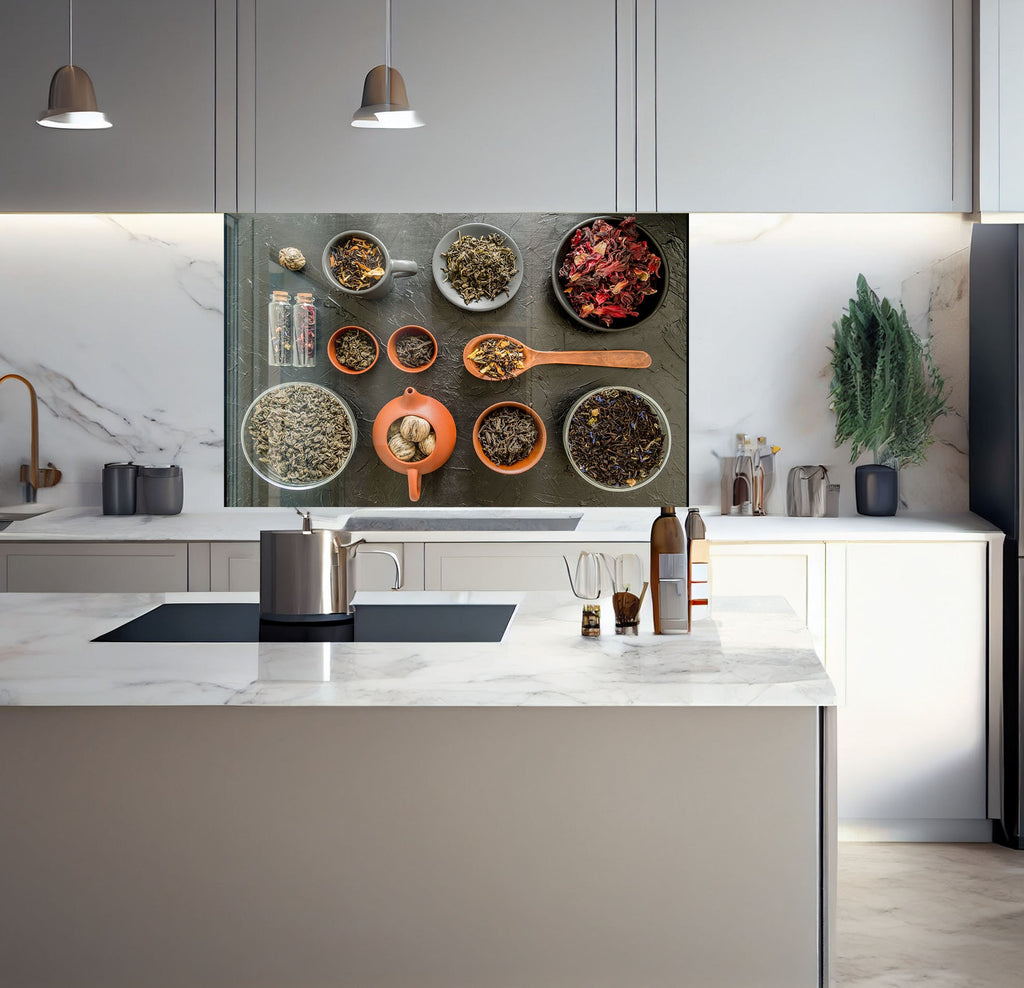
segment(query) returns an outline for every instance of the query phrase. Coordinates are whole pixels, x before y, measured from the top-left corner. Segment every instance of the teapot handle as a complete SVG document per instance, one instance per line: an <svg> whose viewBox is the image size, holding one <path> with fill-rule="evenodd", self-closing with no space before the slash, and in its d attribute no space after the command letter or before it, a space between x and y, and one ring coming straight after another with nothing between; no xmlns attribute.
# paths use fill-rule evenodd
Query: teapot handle
<svg viewBox="0 0 1024 988"><path fill-rule="evenodd" d="M419 500L421 492L421 475L419 471L412 469L407 474L408 478L409 496L410 500L414 502Z"/></svg>

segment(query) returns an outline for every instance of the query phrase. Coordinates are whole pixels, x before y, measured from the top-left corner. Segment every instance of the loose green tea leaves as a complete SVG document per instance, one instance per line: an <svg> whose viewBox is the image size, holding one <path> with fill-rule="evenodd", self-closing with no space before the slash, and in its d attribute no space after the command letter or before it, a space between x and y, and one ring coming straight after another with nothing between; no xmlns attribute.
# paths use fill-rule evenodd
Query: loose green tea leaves
<svg viewBox="0 0 1024 988"><path fill-rule="evenodd" d="M337 471L348 457L352 444L351 424L344 409L332 395L320 388L302 384L291 384L286 387L273 389L261 396L255 403L249 424L249 430L255 459L280 480L290 484L311 483L325 479Z"/></svg>
<svg viewBox="0 0 1024 988"><path fill-rule="evenodd" d="M516 273L515 253L511 247L505 246L505 237L493 232L482 237L460 236L442 256L446 265L443 271L445 278L466 303L482 300L494 300L500 293L508 294L511 280Z"/></svg>
<svg viewBox="0 0 1024 988"><path fill-rule="evenodd" d="M352 291L363 291L375 284L384 274L384 257L377 244L360 237L351 237L332 248L329 258L331 271L341 286Z"/></svg>
<svg viewBox="0 0 1024 988"><path fill-rule="evenodd" d="M577 230L571 240L571 248L558 272L565 295L581 318L595 318L606 326L611 326L613 320L639 316L638 308L645 297L656 293L661 260L637 234L634 216L629 216L616 226L601 218Z"/></svg>
<svg viewBox="0 0 1024 988"><path fill-rule="evenodd" d="M364 370L373 364L377 354L376 348L365 332L360 329L349 329L335 339L335 354L340 364L354 371Z"/></svg>
<svg viewBox="0 0 1024 988"><path fill-rule="evenodd" d="M423 334L410 332L403 336L399 337L395 344L395 349L399 361L404 367L415 368L425 366L433 359L435 352L435 346L430 337Z"/></svg>
<svg viewBox="0 0 1024 988"><path fill-rule="evenodd" d="M647 478L662 462L665 437L656 412L647 400L633 392L609 388L594 395L581 404L570 421L567 439L569 454L578 468L597 482L610 487L630 488Z"/></svg>
<svg viewBox="0 0 1024 988"><path fill-rule="evenodd" d="M498 465L511 466L525 459L531 453L539 438L539 431L532 416L522 409L511 406L503 406L488 414L480 425L479 440L484 453L491 461Z"/></svg>
<svg viewBox="0 0 1024 988"><path fill-rule="evenodd" d="M469 359L478 366L482 375L493 380L505 380L515 377L524 367L525 350L517 341L507 337L491 337L481 342L469 355Z"/></svg>

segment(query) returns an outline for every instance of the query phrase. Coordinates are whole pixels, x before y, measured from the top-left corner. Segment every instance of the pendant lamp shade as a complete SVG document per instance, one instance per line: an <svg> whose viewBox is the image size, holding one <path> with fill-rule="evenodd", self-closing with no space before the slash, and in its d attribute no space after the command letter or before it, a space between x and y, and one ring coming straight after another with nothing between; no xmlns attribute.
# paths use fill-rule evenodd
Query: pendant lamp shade
<svg viewBox="0 0 1024 988"><path fill-rule="evenodd" d="M376 66L367 73L364 82L361 107L353 114L352 123L353 127L408 128L422 127L424 123L409 104L404 80L397 69L383 65Z"/></svg>
<svg viewBox="0 0 1024 988"><path fill-rule="evenodd" d="M112 123L103 112L98 110L93 84L87 72L78 66L68 64L58 69L54 74L50 83L48 108L39 115L36 122L45 127L71 129L100 129L112 127Z"/></svg>

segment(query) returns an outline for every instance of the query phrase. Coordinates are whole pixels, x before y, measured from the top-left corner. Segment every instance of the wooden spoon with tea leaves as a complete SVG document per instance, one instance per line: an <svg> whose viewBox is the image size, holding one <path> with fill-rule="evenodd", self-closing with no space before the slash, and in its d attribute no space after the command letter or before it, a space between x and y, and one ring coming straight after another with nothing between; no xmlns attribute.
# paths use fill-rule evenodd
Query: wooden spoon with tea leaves
<svg viewBox="0 0 1024 988"><path fill-rule="evenodd" d="M646 351L631 350L540 351L531 349L520 341L503 334L486 334L471 339L463 350L463 363L468 372L479 379L493 381L515 378L537 364L554 364L639 369L649 368L653 360Z"/></svg>

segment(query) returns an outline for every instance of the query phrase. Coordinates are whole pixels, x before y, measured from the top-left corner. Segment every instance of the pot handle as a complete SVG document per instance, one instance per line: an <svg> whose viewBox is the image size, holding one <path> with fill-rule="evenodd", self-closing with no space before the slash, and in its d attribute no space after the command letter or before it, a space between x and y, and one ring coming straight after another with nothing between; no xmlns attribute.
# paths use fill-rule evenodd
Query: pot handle
<svg viewBox="0 0 1024 988"><path fill-rule="evenodd" d="M357 553L357 555L374 554L382 554L390 557L395 565L395 580L391 590L397 590L401 589L402 583L402 573L400 560L395 552L388 550L379 550L365 550L361 553Z"/></svg>
<svg viewBox="0 0 1024 988"><path fill-rule="evenodd" d="M410 500L414 502L419 500L421 492L421 475L419 471L411 469L407 473L408 478L409 496Z"/></svg>

